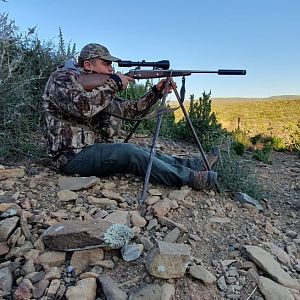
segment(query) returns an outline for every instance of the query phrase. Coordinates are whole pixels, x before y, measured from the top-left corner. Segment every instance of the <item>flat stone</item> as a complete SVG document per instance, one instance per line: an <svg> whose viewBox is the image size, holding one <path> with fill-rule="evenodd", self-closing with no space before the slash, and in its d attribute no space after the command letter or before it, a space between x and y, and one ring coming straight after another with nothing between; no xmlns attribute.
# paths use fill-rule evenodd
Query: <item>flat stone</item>
<svg viewBox="0 0 300 300"><path fill-rule="evenodd" d="M222 276L218 279L217 284L220 290L226 292L228 287L227 286L226 281L224 276Z"/></svg>
<svg viewBox="0 0 300 300"><path fill-rule="evenodd" d="M198 279L202 281L205 285L209 285L215 283L217 279L214 275L203 267L199 265L195 265L197 266L192 266L189 268L189 272L193 277Z"/></svg>
<svg viewBox="0 0 300 300"><path fill-rule="evenodd" d="M162 192L158 189L149 189L148 192L151 196L162 196Z"/></svg>
<svg viewBox="0 0 300 300"><path fill-rule="evenodd" d="M40 280L42 281L37 282L34 286L33 293L33 297L37 299L40 299L44 294L49 284L49 281L45 279Z"/></svg>
<svg viewBox="0 0 300 300"><path fill-rule="evenodd" d="M13 281L13 275L11 269L7 267L0 270L0 290L7 291L11 292Z"/></svg>
<svg viewBox="0 0 300 300"><path fill-rule="evenodd" d="M106 298L106 299L115 300L127 300L128 298L126 292L122 290L113 282L112 278L108 275L104 276L97 277L100 283L104 294Z"/></svg>
<svg viewBox="0 0 300 300"><path fill-rule="evenodd" d="M14 230L18 224L20 218L16 216L13 217L4 219L5 220L0 221L0 242L5 242Z"/></svg>
<svg viewBox="0 0 300 300"><path fill-rule="evenodd" d="M254 261L254 263L266 273L275 281L287 287L296 289L300 291L300 283L297 282L297 280L292 278L288 273L283 270L278 262L268 252L261 248L257 246L244 246L245 249L250 258Z"/></svg>
<svg viewBox="0 0 300 300"><path fill-rule="evenodd" d="M94 265L96 264L104 258L104 254L103 249L95 248L97 249L84 250L80 251L76 251L72 254L71 263L70 261L71 266L75 269L75 273L76 277L78 275L87 269L90 265Z"/></svg>
<svg viewBox="0 0 300 300"><path fill-rule="evenodd" d="M166 242L175 243L178 238L180 234L180 230L176 227L169 232L167 234L164 238L165 243Z"/></svg>
<svg viewBox="0 0 300 300"><path fill-rule="evenodd" d="M160 285L156 284L149 284L140 288L133 294L129 296L128 300L160 300L162 299L161 295L162 293L162 289Z"/></svg>
<svg viewBox="0 0 300 300"><path fill-rule="evenodd" d="M60 281L59 279L56 279L52 280L49 286L47 293L47 297L53 298L56 294L60 286Z"/></svg>
<svg viewBox="0 0 300 300"><path fill-rule="evenodd" d="M153 212L156 217L162 217L164 216L170 211L172 203L170 199L166 198L157 202L152 206Z"/></svg>
<svg viewBox="0 0 300 300"><path fill-rule="evenodd" d="M150 206L154 204L160 200L161 199L160 196L154 196L150 197L145 200L145 204L148 206Z"/></svg>
<svg viewBox="0 0 300 300"><path fill-rule="evenodd" d="M123 225L130 226L130 219L129 212L127 211L118 210L110 214L103 219L106 221L112 223L122 224Z"/></svg>
<svg viewBox="0 0 300 300"><path fill-rule="evenodd" d="M145 237L140 237L140 242L143 244L144 248L146 251L150 250L153 246L153 244L149 238Z"/></svg>
<svg viewBox="0 0 300 300"><path fill-rule="evenodd" d="M112 225L111 223L100 219L100 220L87 221L71 220L66 221L58 223L50 227L44 232L43 236L43 240L46 247L53 250L67 251L71 251L83 249L87 247L95 246L99 246L104 244L104 234L108 228Z"/></svg>
<svg viewBox="0 0 300 300"><path fill-rule="evenodd" d="M288 288L281 285L271 280L271 279L260 276L259 279L258 286L261 293L262 293L266 300L294 300L293 294L290 292Z"/></svg>
<svg viewBox="0 0 300 300"><path fill-rule="evenodd" d="M179 278L183 276L186 270L190 256L190 247L184 244L168 243L167 242L159 241L156 246L151 249L148 254L146 258L146 267L148 271L151 275L155 277L168 279L169 278Z"/></svg>
<svg viewBox="0 0 300 300"><path fill-rule="evenodd" d="M88 196L88 200L89 204L99 207L107 207L107 206L116 208L118 203L117 202L117 201L109 199L110 198L97 198L92 196Z"/></svg>
<svg viewBox="0 0 300 300"><path fill-rule="evenodd" d="M58 181L59 188L62 190L66 189L67 190L73 191L90 188L100 182L100 180L98 177L94 176L89 176L91 177L60 177Z"/></svg>
<svg viewBox="0 0 300 300"><path fill-rule="evenodd" d="M185 226L179 223L175 222L170 219L166 217L161 217L157 219L159 220L158 221L161 225L166 226L170 229L174 229L176 227L180 229L180 231L187 232L188 230Z"/></svg>
<svg viewBox="0 0 300 300"><path fill-rule="evenodd" d="M172 298L175 294L175 286L169 283L164 283L161 287L161 299L159 300L169 300L174 298Z"/></svg>
<svg viewBox="0 0 300 300"><path fill-rule="evenodd" d="M10 178L21 178L25 176L25 170L22 168L13 168L11 169L0 169L0 180L2 180Z"/></svg>
<svg viewBox="0 0 300 300"><path fill-rule="evenodd" d="M79 280L76 285L77 286L69 288L66 292L66 299L69 300L95 300L96 298L96 292L97 286L96 279L94 278L84 278L86 279Z"/></svg>
<svg viewBox="0 0 300 300"><path fill-rule="evenodd" d="M133 227L135 226L138 227L142 227L146 226L147 222L142 216L140 216L138 212L130 212L130 220Z"/></svg>
<svg viewBox="0 0 300 300"><path fill-rule="evenodd" d="M184 201L185 197L189 195L191 192L191 190L174 190L170 192L168 196L170 198L168 199L179 201L177 202L181 202Z"/></svg>
<svg viewBox="0 0 300 300"><path fill-rule="evenodd" d="M122 197L119 193L109 190L102 190L101 193L104 198L108 198L112 200L116 200L118 202L124 202L126 201L124 197Z"/></svg>
<svg viewBox="0 0 300 300"><path fill-rule="evenodd" d="M291 261L289 256L284 250L273 243L269 242L265 242L264 245L266 245L270 250L273 255L275 255L280 262L288 266L291 266Z"/></svg>
<svg viewBox="0 0 300 300"><path fill-rule="evenodd" d="M7 244L6 242L1 242L0 245L0 256L4 255L8 253L10 249Z"/></svg>
<svg viewBox="0 0 300 300"><path fill-rule="evenodd" d="M237 192L236 192L232 194L233 199L238 201L242 203L249 204L254 206L258 209L256 210L262 211L263 209L262 205L255 199L251 197L245 193Z"/></svg>
<svg viewBox="0 0 300 300"><path fill-rule="evenodd" d="M47 251L43 253L37 258L37 262L44 266L47 266L47 268L56 267L57 267L61 265L65 262L66 253L65 252L51 251Z"/></svg>
<svg viewBox="0 0 300 300"><path fill-rule="evenodd" d="M72 201L78 199L78 197L77 193L74 192L66 189L59 191L57 193L58 198L63 202L65 202Z"/></svg>

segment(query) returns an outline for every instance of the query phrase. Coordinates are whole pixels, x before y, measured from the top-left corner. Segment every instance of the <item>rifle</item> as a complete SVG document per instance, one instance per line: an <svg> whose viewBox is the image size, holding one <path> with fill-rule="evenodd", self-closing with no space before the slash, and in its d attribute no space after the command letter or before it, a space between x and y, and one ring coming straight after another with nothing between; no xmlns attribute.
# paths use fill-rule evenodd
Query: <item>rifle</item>
<svg viewBox="0 0 300 300"><path fill-rule="evenodd" d="M140 79L167 78L161 102L161 106L165 106L167 94L167 88L171 81L172 77L177 77L182 76L182 84L180 92L180 96L176 88L174 91L176 97L191 130L199 150L203 158L207 170L210 171L211 169L203 149L192 124L192 123L184 106L185 88L185 77L195 73L210 73L220 75L246 75L246 70L220 69L216 71L198 70L175 70L169 69L169 60L164 60L156 62L147 62L143 60L142 62L122 61L118 62L119 67L130 67L135 66L138 67L124 74L125 75L138 80ZM158 115L157 120L156 127L151 147L149 161L145 177L143 189L139 202L142 207L146 198L150 175L154 157L156 144L160 129L162 119L162 115ZM109 78L110 74L84 74L79 76L78 81L84 88L85 90L90 91L94 88L101 85ZM131 132L127 137L124 142L128 142L129 140L141 121L137 121ZM153 70L141 70L141 66L153 67ZM216 184L217 191L219 191L218 185Z"/></svg>
<svg viewBox="0 0 300 300"><path fill-rule="evenodd" d="M123 74L137 80L143 79L164 78L171 76L172 77L178 77L183 76L181 77L189 76L195 73L215 73L219 75L245 75L247 70L232 70L220 69L216 71L194 70L171 70L173 69L167 70L143 70L135 69ZM102 85L110 76L109 74L102 74L93 73L89 74L83 74L79 76L78 81L84 88L86 91L90 91L97 87Z"/></svg>

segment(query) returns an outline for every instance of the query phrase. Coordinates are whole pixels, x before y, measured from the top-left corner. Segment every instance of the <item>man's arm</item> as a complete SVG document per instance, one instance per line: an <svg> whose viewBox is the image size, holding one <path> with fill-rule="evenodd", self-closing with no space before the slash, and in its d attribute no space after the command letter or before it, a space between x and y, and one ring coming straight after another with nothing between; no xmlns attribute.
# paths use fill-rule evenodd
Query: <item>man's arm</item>
<svg viewBox="0 0 300 300"><path fill-rule="evenodd" d="M45 88L44 99L53 104L56 108L60 109L62 114L72 115L77 118L89 119L105 109L112 101L115 97L116 92L119 90L119 84L113 77L109 78L100 86L89 92L85 91L83 87L77 82L78 74L71 70L62 70L54 73L50 78Z"/></svg>
<svg viewBox="0 0 300 300"><path fill-rule="evenodd" d="M122 118L130 118L135 117L135 118L139 117L144 116L153 105L157 103L160 98L162 97L161 92L159 92L155 85L152 89L138 100L136 101L126 100L121 98L115 97L107 107L103 111L103 112Z"/></svg>

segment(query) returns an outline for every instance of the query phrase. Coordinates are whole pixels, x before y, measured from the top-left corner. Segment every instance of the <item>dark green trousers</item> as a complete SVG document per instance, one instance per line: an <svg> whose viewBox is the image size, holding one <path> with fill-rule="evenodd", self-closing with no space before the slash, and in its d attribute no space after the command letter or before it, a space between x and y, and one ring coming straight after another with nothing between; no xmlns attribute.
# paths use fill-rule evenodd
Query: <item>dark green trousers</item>
<svg viewBox="0 0 300 300"><path fill-rule="evenodd" d="M62 170L65 174L78 174L81 176L95 176L100 177L110 175L117 173L131 173L138 176L145 177L150 155L149 151L143 148L130 144L95 144L84 149L63 167ZM190 181L193 175L193 171L198 171L203 169L203 160L196 158L178 158L167 155L155 154L150 176L150 182L154 183L163 184L169 186L179 186L187 185Z"/></svg>

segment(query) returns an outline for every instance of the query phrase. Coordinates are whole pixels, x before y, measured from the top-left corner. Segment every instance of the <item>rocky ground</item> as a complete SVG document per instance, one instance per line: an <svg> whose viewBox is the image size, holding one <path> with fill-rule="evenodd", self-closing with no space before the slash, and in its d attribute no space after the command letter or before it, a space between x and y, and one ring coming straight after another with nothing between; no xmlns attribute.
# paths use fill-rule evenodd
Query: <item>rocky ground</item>
<svg viewBox="0 0 300 300"><path fill-rule="evenodd" d="M205 299L300 299L300 230L299 226L300 176L300 156L288 153L272 153L272 166L246 159L242 162L256 173L266 193L262 212L250 204L239 202L226 193L192 191L187 186L179 189L150 185L145 214L140 214L140 209L136 202L140 195L142 187L142 179L129 175L118 175L101 179L93 178L67 177L56 173L39 163L2 164L0 171L0 291L2 299L110 299L114 300L131 299L184 299L188 300ZM180 154L196 150L191 146L165 140L160 142L160 150L171 153Z"/></svg>

